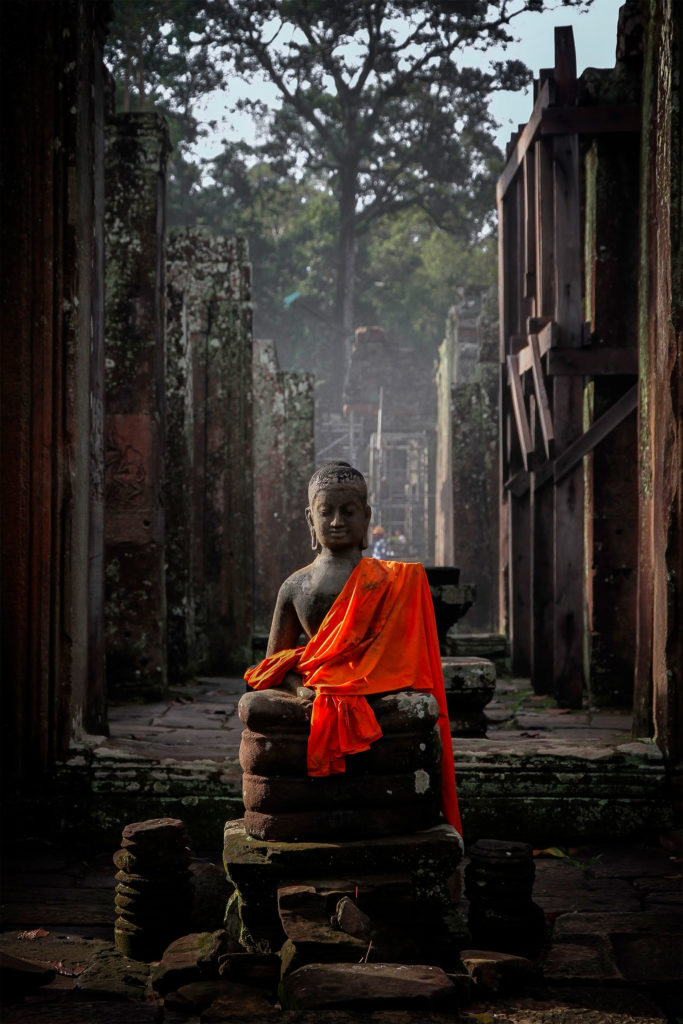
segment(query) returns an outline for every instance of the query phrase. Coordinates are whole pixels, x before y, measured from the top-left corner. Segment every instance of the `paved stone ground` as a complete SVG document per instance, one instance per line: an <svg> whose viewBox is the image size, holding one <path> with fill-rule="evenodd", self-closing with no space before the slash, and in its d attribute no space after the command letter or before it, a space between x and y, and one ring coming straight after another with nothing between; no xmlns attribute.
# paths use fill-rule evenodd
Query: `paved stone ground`
<svg viewBox="0 0 683 1024"><path fill-rule="evenodd" d="M605 846L566 851L564 857L537 852L534 900L543 908L552 930L552 942L545 957L542 981L519 993L494 999L475 996L461 1014L478 1015L472 1020L521 1024L621 1024L683 1021L683 1007L677 1003L680 988L683 893L681 885L681 857L655 845L629 848ZM129 962L125 975L140 975L140 985L132 990L134 1000L121 1003L122 983L101 994L98 1009L73 987L84 968L102 951L112 949L114 870L109 851L84 862L73 854L36 845L9 849L5 856L0 951L51 965L58 971L54 982L23 1003L5 1007L0 1018L10 1024L33 1020L78 1024L87 1020L128 1024L155 1019L180 1020L145 993L146 966ZM337 1014L293 1015L274 1010L268 1019L343 1021ZM400 1021L400 1017L388 1012L376 1020ZM422 1015L421 1020L447 1020L436 1015Z"/></svg>
<svg viewBox="0 0 683 1024"><path fill-rule="evenodd" d="M236 703L246 687L241 678L200 678L195 684L172 688L170 700L146 705L114 704L109 707L110 737L101 743L101 750L113 749L146 758L173 758L178 760L207 759L223 760L237 757L242 727L236 713ZM517 749L541 751L555 745L589 745L594 748L632 747L630 711L604 710L587 707L579 711L557 708L552 698L533 694L528 679L498 679L495 697L486 710L489 725L487 738L458 740L456 745L481 752L514 744ZM635 741L635 748L646 749L652 745L644 741Z"/></svg>
<svg viewBox="0 0 683 1024"><path fill-rule="evenodd" d="M492 1024L683 1024L683 1006L680 1001L683 894L681 883L683 857L674 835L652 835L647 844L602 844L588 847L537 851L534 899L543 909L553 932L541 981L522 992L493 999L477 995L461 1012L460 1020ZM12 1024L38 1020L58 1024L133 1024L155 1020L199 1022L199 1015L182 1019L145 992L146 966L131 962L125 967L127 1002L121 1003L122 989L101 993L97 1002L74 989L78 976L97 954L113 948L114 847L95 853L72 836L68 852L39 840L4 848L0 951L54 965L55 981L23 1003L2 1007L0 1019ZM200 679L193 685L174 689L170 700L152 705L115 705L110 708L111 737L89 743L101 759L134 777L147 763L163 788L162 765L184 761L190 774L199 770L231 778L240 772L236 761L241 729L235 705L245 686L240 679ZM531 755L582 746L593 759L632 748L629 713L614 711L559 711L551 699L534 696L524 680L499 681L495 702L489 706L490 729L487 739L455 741L475 756L494 756L523 748ZM233 1012L229 1020L347 1023L359 1018L349 1012L285 1012L274 1008L272 1014L245 1017ZM386 1010L361 1019L392 1024L442 1024L454 1016ZM656 747L638 742L637 749L657 756ZM205 860L218 860L213 849ZM221 904L212 909L220 920Z"/></svg>

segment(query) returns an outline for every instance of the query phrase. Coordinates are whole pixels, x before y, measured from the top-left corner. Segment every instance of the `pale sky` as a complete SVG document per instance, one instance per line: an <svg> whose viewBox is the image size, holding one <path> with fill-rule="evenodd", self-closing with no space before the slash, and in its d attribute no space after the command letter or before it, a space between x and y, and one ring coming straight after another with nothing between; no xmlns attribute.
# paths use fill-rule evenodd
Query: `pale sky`
<svg viewBox="0 0 683 1024"><path fill-rule="evenodd" d="M573 29L579 75L587 67L608 68L614 66L618 12L624 0L595 0L591 9L586 14L561 6L561 0L556 0L558 7L554 11L520 16L514 23L514 34L519 36L519 41L509 45L505 51L490 50L488 55L493 59L519 59L529 66L537 78L540 67L552 67L554 59L554 27L571 25ZM255 141L253 124L246 117L230 114L228 108L241 95L255 95L270 103L277 101L277 90L267 83L252 82L248 87L236 80L232 85L228 96L223 92L212 93L197 111L199 118L217 121L216 129L197 145L195 152L198 157L209 158L221 153L221 139ZM494 116L501 126L497 134L497 142L503 151L512 131L528 120L533 106L532 90L530 86L526 92L497 94L492 100L491 107Z"/></svg>

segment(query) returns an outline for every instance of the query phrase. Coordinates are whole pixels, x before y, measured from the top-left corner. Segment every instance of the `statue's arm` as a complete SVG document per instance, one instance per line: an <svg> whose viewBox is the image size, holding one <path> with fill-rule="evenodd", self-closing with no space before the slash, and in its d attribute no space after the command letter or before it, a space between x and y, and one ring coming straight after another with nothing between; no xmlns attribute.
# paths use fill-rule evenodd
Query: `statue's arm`
<svg viewBox="0 0 683 1024"><path fill-rule="evenodd" d="M282 650L296 647L300 636L303 631L299 618L294 605L292 588L288 579L280 588L273 616L267 648L267 657L275 654Z"/></svg>

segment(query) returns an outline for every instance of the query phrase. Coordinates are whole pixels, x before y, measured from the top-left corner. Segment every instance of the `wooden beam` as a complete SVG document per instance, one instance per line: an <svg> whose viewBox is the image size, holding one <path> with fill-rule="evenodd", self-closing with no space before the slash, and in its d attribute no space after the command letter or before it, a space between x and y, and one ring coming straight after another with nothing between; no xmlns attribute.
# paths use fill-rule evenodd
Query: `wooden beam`
<svg viewBox="0 0 683 1024"><path fill-rule="evenodd" d="M502 200L521 166L525 155L528 149L534 141L539 130L543 111L548 105L550 101L550 88L549 83L545 82L534 105L530 119L522 131L497 183L496 196L498 201Z"/></svg>
<svg viewBox="0 0 683 1024"><path fill-rule="evenodd" d="M518 359L517 355L507 355L508 376L514 416L517 429L517 433L524 469L529 470L529 457L533 450L530 431L519 374Z"/></svg>
<svg viewBox="0 0 683 1024"><path fill-rule="evenodd" d="M639 133L641 128L641 115L639 106L628 104L607 104L598 106L552 107L544 110L539 127L539 134L541 138L562 134L587 134L591 135L619 133Z"/></svg>
<svg viewBox="0 0 683 1024"><path fill-rule="evenodd" d="M551 348L547 347L547 336L545 349L541 349L540 336L538 342L539 352L545 363L545 371L548 376L605 376L609 375L628 376L638 376L638 353L636 349L607 348L593 349L581 349ZM529 372L533 367L531 348L527 345L518 352L520 375Z"/></svg>
<svg viewBox="0 0 683 1024"><path fill-rule="evenodd" d="M521 470L504 482L504 488L516 497L520 497L529 491L531 482L531 476L529 471Z"/></svg>
<svg viewBox="0 0 683 1024"><path fill-rule="evenodd" d="M562 375L573 376L638 375L638 351L634 348L611 348L580 349L550 348L545 355L545 364L546 372L549 376Z"/></svg>
<svg viewBox="0 0 683 1024"><path fill-rule="evenodd" d="M582 466L578 465L554 485L553 536L553 656L554 662L553 683L558 702L564 707L581 708L583 690L584 582L583 560L584 544L584 486ZM561 343L567 347L580 348L583 340L581 209L579 147L577 135L561 135L553 138L555 262L555 307L553 320L559 325ZM553 377L553 412L556 443L559 450L564 451L581 436L583 429L583 381L580 377ZM571 99L573 72L573 44L570 33L556 30L556 68L562 49L564 62L563 81L567 102Z"/></svg>
<svg viewBox="0 0 683 1024"><path fill-rule="evenodd" d="M528 676L530 672L531 656L531 606L532 594L531 571L531 553L530 494L528 491L520 497L511 496L508 504L510 548L509 563L510 656L513 675Z"/></svg>
<svg viewBox="0 0 683 1024"><path fill-rule="evenodd" d="M538 338L537 334L530 334L529 339L529 348L531 355L533 380L539 419L545 452L548 459L552 459L554 454L554 430L548 398L543 377Z"/></svg>
<svg viewBox="0 0 683 1024"><path fill-rule="evenodd" d="M535 312L537 317L547 321L554 308L554 230L552 144L549 140L538 140L534 146L536 175L535 179L536 229L536 278L537 290ZM534 328L528 327L529 333Z"/></svg>
<svg viewBox="0 0 683 1024"><path fill-rule="evenodd" d="M531 680L534 691L538 694L552 694L554 669L553 664L554 634L553 620L554 584L553 545L547 541L553 536L553 519L554 497L552 488L544 488L536 485L537 471L533 474L534 484L531 491L531 576L533 583L531 617Z"/></svg>
<svg viewBox="0 0 683 1024"><path fill-rule="evenodd" d="M553 320L544 326L540 331L536 332L538 335L540 355L543 355L558 344L560 333L558 324Z"/></svg>
<svg viewBox="0 0 683 1024"><path fill-rule="evenodd" d="M536 296L536 246L535 217L536 213L535 200L535 157L534 148L530 147L523 161L523 188L524 222L523 238L524 248L524 268L523 293L525 298L531 301L532 312L534 311Z"/></svg>
<svg viewBox="0 0 683 1024"><path fill-rule="evenodd" d="M554 479L556 483L563 479L580 461L589 452L615 429L627 416L637 408L638 398L638 386L634 385L618 400L573 443L556 459L554 469Z"/></svg>
<svg viewBox="0 0 683 1024"><path fill-rule="evenodd" d="M555 67L554 72L554 78L556 90L556 103L564 105L574 105L576 101L577 87L577 69L573 30L570 26L559 26L554 28Z"/></svg>

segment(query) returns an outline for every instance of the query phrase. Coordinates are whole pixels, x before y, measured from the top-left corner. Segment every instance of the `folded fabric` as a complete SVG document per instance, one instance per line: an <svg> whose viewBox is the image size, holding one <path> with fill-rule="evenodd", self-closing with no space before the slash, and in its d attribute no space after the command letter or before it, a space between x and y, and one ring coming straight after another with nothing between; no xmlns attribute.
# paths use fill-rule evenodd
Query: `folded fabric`
<svg viewBox="0 0 683 1024"><path fill-rule="evenodd" d="M433 692L439 707L438 723L442 740L442 806L445 819L462 833L456 791L451 737L433 605L423 565L362 557L317 632L305 646L278 652L246 671L245 680L256 690L279 685L288 671L294 670L302 676L302 684L315 689L308 746L308 773L313 776L324 776L345 771L345 756L364 751L383 734L364 695L407 689Z"/></svg>

